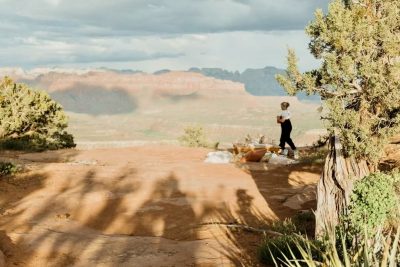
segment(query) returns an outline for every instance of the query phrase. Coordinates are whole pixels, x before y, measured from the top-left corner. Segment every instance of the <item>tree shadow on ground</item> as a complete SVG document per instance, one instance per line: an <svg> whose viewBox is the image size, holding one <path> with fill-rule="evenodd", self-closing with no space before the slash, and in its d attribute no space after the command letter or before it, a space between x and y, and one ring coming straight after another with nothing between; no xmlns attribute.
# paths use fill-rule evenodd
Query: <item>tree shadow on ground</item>
<svg viewBox="0 0 400 267"><path fill-rule="evenodd" d="M304 164L304 163L289 165L273 165L258 163L247 163L244 168L246 172L250 174L264 199L270 206L276 216L281 220L293 216L299 210L316 210L316 203L315 198L302 204L296 209L290 208L289 205L285 205L290 198L298 194L302 194L306 190L314 188L316 194L316 184L322 171L323 165L321 164ZM261 166L261 168L256 165Z"/></svg>
<svg viewBox="0 0 400 267"><path fill-rule="evenodd" d="M109 177L109 181L99 178L99 174L89 168L82 179L72 176L65 179L60 179L54 187L55 191L45 196L38 197L43 186L54 182L49 177L43 176L37 187L29 187L32 191L21 192L21 199L8 207L10 213L0 219L0 227L6 230L13 240L6 236L7 260L10 266L38 266L42 264L49 266L69 266L83 262L87 266L144 266L195 266L195 258L208 262L218 261L218 255L205 254L199 248L197 227L205 217L215 211L214 207L207 205L199 215L192 208L193 197L181 191L178 180L172 172L166 177L158 179L152 184L148 195L138 197L143 191L144 184L135 178L137 170L121 168L120 174ZM185 249L177 244L176 239L190 241ZM38 178L38 175L28 178L27 183ZM27 185L23 183L15 185L18 189ZM30 202L42 198L39 204ZM136 199L137 203L129 202ZM135 208L130 208L132 204Z"/></svg>
<svg viewBox="0 0 400 267"><path fill-rule="evenodd" d="M257 186L258 190L265 200L269 207L280 221L293 217L301 211L305 210L312 211L316 209L316 199L313 198L300 204L297 209L292 208L285 204L292 199L296 199L296 194L301 194L306 189L316 194L316 184L319 176L322 172L323 164L305 163L288 166L264 164L265 163L241 163L236 166L248 173L249 173ZM257 231L250 231L243 228L231 228L227 230L227 237L232 241L232 246L225 248L225 252L232 262L241 263L237 266L265 266L257 260L257 253L259 245L266 239L273 238L274 235ZM261 217L252 210L253 197L247 194L247 192L239 189L237 192L238 211L234 214L240 214L240 217L233 220L260 230L265 229L270 229L274 221L270 219ZM231 221L235 216L226 209L220 216L227 221ZM307 225L307 230L313 235L313 228ZM308 179L307 176L314 176Z"/></svg>
<svg viewBox="0 0 400 267"><path fill-rule="evenodd" d="M220 266L229 262L237 266L257 266L256 254L257 248L264 236L257 232L247 232L238 228L229 228L225 224L238 224L247 225L257 228L264 228L272 223L276 218L258 209L254 202L259 197L242 187L235 189L236 199L233 204L223 200L222 204L200 199L195 195L184 190L174 171L151 180L140 176L137 170L122 165L112 171L106 166L96 168L85 165L73 165L75 172L71 172L63 177L62 163L58 175L48 176L45 172L41 174L41 179L36 186L29 186L30 182L37 180L38 176L27 177L25 182L14 185L17 189L26 187L27 191L21 190L18 201L8 194L9 202L0 221L0 229L6 230L10 252L6 255L10 265L15 266L69 266L77 264L88 266ZM283 199L278 199L273 196L287 194L295 187L301 188L310 182L295 177L301 172L317 173L319 167L300 165L281 170L277 167L246 164L240 167L251 176L259 192L278 219L292 216L296 211L283 206ZM48 160L41 162L44 171L51 160L50 155ZM43 186L51 187L53 191L42 194ZM221 187L217 193L223 194L227 188ZM24 157L31 160L35 157L30 154ZM213 247L205 250L205 246Z"/></svg>

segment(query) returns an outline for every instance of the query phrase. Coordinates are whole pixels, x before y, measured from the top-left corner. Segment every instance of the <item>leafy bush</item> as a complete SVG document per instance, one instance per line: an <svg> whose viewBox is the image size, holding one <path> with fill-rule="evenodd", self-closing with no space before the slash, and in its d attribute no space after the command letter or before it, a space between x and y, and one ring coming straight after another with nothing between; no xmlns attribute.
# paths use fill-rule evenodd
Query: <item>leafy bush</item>
<svg viewBox="0 0 400 267"><path fill-rule="evenodd" d="M348 215L344 218L348 224L349 230L354 231L357 233L362 233L365 229L369 232L375 231L377 227L385 224L391 216L398 214L399 200L396 191L396 186L400 180L400 176L397 172L391 175L377 172L372 174L357 182L353 191L350 202Z"/></svg>
<svg viewBox="0 0 400 267"><path fill-rule="evenodd" d="M5 148L14 149L42 150L47 149L55 149L67 147L74 147L73 136L64 131L67 127L67 118L63 110L62 106L50 98L46 92L38 90L34 90L23 84L17 84L7 77L0 81L0 134L1 146Z"/></svg>
<svg viewBox="0 0 400 267"><path fill-rule="evenodd" d="M200 126L189 126L184 129L184 135L179 138L179 140L183 145L191 147L208 147L209 145L207 141L206 134L204 128Z"/></svg>
<svg viewBox="0 0 400 267"><path fill-rule="evenodd" d="M7 162L0 162L0 176L4 176L11 175L19 171L19 167L11 163Z"/></svg>
<svg viewBox="0 0 400 267"><path fill-rule="evenodd" d="M18 150L31 151L38 152L46 150L54 150L64 148L70 148L75 146L72 135L67 133L68 132L64 132L56 135L52 138L45 138L42 136L34 134L29 136L25 136L17 138L9 138L0 140L0 148L8 150Z"/></svg>

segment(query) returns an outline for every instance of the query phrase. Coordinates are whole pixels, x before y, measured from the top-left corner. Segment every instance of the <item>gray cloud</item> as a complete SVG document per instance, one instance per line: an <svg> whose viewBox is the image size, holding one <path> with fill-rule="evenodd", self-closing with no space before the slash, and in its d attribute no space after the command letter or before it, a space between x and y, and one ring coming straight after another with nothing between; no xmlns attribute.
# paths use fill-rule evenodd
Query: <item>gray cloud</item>
<svg viewBox="0 0 400 267"><path fill-rule="evenodd" d="M326 8L328 0L282 0L278 1L260 0L173 0L154 0L146 1L142 0L130 1L126 0L110 1L86 0L36 0L26 1L4 0L0 14L8 20L18 25L26 25L31 29L38 31L44 28L50 31L55 31L59 29L68 29L68 34L105 34L109 35L130 34L165 34L200 33L250 30L295 30L302 29L312 17L314 9L321 7Z"/></svg>
<svg viewBox="0 0 400 267"><path fill-rule="evenodd" d="M291 31L302 30L312 17L315 8L326 8L328 0L181 0L118 0L110 1L88 0L0 0L0 39L2 64L27 66L75 64L86 64L100 62L133 62L165 59L167 61L173 60L178 67L178 60L187 60L197 58L197 49L201 49L201 54L210 59L210 65L217 61L215 57L219 56L223 62L228 60L226 51L214 51L216 44L211 43L216 37L219 42L225 43L216 36L227 37L227 33L238 33L253 32L253 41L257 41L254 35L259 34L259 40L265 40L264 32L272 32L279 35L289 36ZM246 53L247 45L236 43L236 52ZM282 44L285 46L284 39L280 38ZM209 37L206 41L203 36Z"/></svg>

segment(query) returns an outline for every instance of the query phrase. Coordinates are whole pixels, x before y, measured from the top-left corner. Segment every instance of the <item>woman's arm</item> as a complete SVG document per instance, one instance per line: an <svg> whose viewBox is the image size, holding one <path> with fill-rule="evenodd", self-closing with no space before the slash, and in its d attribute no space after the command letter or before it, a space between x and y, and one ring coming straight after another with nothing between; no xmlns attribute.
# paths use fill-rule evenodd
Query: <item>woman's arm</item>
<svg viewBox="0 0 400 267"><path fill-rule="evenodd" d="M277 123L283 123L286 119L282 116L277 116Z"/></svg>

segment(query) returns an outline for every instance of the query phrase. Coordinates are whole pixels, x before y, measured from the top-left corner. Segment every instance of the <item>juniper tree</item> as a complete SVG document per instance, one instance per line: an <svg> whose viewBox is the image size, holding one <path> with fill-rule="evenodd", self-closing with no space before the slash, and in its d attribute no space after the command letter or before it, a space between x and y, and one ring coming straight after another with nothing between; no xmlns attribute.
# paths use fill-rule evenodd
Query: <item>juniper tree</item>
<svg viewBox="0 0 400 267"><path fill-rule="evenodd" d="M0 83L0 141L24 140L26 144L34 144L35 149L58 148L74 146L73 137L64 130L68 124L67 118L63 110L62 106L50 98L46 92L38 90L34 90L23 84L16 84L11 79L6 77Z"/></svg>
<svg viewBox="0 0 400 267"><path fill-rule="evenodd" d="M400 131L400 0L386 0L382 1L374 0L335 0L330 3L327 14L320 10L315 11L315 19L306 27L306 33L312 38L309 47L311 52L321 63L319 68L302 74L298 69L296 55L293 50L289 50L288 57L288 67L285 75L277 75L277 79L290 95L294 95L300 91L321 96L327 111L324 118L327 128L332 135L336 135L340 140L344 157L351 160L352 165L366 162L370 169L376 169L378 162L389 139ZM330 175L338 191L345 191L349 189L344 185L353 173L342 169L342 177L338 180L337 169L327 170L333 167L326 162L324 175ZM327 188L319 188L318 199L322 198L321 194L329 194ZM342 205L346 205L347 192L346 191ZM336 207L321 207L319 202L319 209L327 208L334 209ZM340 207L337 198L335 205Z"/></svg>

